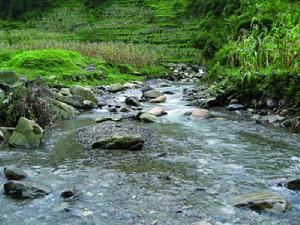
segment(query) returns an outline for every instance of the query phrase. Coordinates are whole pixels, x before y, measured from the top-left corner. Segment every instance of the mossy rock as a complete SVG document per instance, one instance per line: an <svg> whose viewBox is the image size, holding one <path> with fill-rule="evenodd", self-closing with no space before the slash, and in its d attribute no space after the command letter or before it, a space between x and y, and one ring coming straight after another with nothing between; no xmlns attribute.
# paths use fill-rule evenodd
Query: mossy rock
<svg viewBox="0 0 300 225"><path fill-rule="evenodd" d="M68 119L73 117L79 113L73 106L67 104L57 100L51 98L47 98L46 100L49 104L51 109L55 115L56 119L60 119L58 120L64 119Z"/></svg>
<svg viewBox="0 0 300 225"><path fill-rule="evenodd" d="M0 71L0 87L3 88L12 88L17 87L21 85L22 85L22 83L16 73L11 71Z"/></svg>
<svg viewBox="0 0 300 225"><path fill-rule="evenodd" d="M143 149L144 141L140 135L126 135L124 136L114 136L112 137L99 140L93 143L92 148L94 149L101 148L111 150L129 150L134 151Z"/></svg>
<svg viewBox="0 0 300 225"><path fill-rule="evenodd" d="M235 198L233 202L234 206L242 208L248 208L257 211L268 210L266 211L284 212L288 207L288 203L284 196L274 192L270 192L264 191L263 192L251 193L245 194Z"/></svg>
<svg viewBox="0 0 300 225"><path fill-rule="evenodd" d="M9 140L9 144L13 147L35 148L39 147L41 143L42 138L44 131L40 126L33 121L27 119L23 117L21 117L18 122L18 124L12 135Z"/></svg>
<svg viewBox="0 0 300 225"><path fill-rule="evenodd" d="M98 101L96 97L95 96L92 91L87 88L86 88L79 86L74 86L76 87L72 87L70 90L71 93L76 96L80 96L82 99L83 100L87 100L91 101L96 104L98 103Z"/></svg>

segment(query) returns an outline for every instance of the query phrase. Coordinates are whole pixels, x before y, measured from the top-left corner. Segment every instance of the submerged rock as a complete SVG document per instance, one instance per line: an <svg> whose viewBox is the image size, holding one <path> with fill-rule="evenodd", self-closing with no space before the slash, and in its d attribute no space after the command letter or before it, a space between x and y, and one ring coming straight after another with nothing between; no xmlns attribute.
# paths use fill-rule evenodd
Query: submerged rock
<svg viewBox="0 0 300 225"><path fill-rule="evenodd" d="M77 86L70 88L70 92L74 95L80 96L82 99L83 100L87 100L91 101L96 104L98 103L98 101L96 97L95 96L92 91L87 88L85 88L80 86Z"/></svg>
<svg viewBox="0 0 300 225"><path fill-rule="evenodd" d="M26 178L27 176L27 174L21 170L18 169L14 167L11 166L9 167L4 168L4 173L5 177L9 180L22 180Z"/></svg>
<svg viewBox="0 0 300 225"><path fill-rule="evenodd" d="M14 147L35 148L40 146L42 138L44 131L40 126L33 121L27 119L23 117L21 117L18 122L18 124L12 135L9 140L9 144Z"/></svg>
<svg viewBox="0 0 300 225"><path fill-rule="evenodd" d="M27 182L21 181L10 181L4 184L4 190L6 195L16 199L33 199L42 197L49 194L49 190L46 188L39 185Z"/></svg>
<svg viewBox="0 0 300 225"><path fill-rule="evenodd" d="M288 207L288 203L286 199L281 195L277 193L271 192L259 192L255 193L251 193L240 196L234 199L234 206L238 207L247 208L259 211L266 210L278 212L279 211L284 212Z"/></svg>
<svg viewBox="0 0 300 225"><path fill-rule="evenodd" d="M100 148L111 150L129 150L134 151L143 149L144 141L140 135L125 135L123 136L113 136L109 138L105 138L100 140L98 140L92 144L92 147L93 149Z"/></svg>

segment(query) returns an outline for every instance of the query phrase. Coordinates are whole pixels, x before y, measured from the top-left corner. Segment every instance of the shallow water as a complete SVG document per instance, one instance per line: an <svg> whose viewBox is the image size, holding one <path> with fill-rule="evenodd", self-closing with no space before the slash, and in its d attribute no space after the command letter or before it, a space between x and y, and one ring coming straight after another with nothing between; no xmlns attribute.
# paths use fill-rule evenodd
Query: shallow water
<svg viewBox="0 0 300 225"><path fill-rule="evenodd" d="M169 113L154 124L138 124L151 129L162 139L163 147L154 152L144 151L136 153L124 152L103 153L97 158L89 156L88 151L74 141L74 130L80 127L94 124L93 119L103 111L82 114L73 120L60 122L52 130L47 132L43 147L34 150L4 149L0 150L0 166L15 165L29 173L30 179L51 188L52 192L47 197L31 201L18 202L0 195L0 225L7 225L78 225L111 225L142 224L183 225L198 224L205 220L213 224L267 225L300 224L300 194L270 185L270 181L280 178L287 178L299 175L300 169L300 136L288 132L282 129L256 124L252 121L239 118L220 109L213 110L216 118L205 120L192 120L182 114L192 109L182 99L182 89L191 85L175 85L162 90L173 90L176 95L168 95L168 101L160 105ZM231 198L244 193L263 190L269 190L283 194L290 202L290 209L285 213L259 213L248 210L231 207ZM80 198L71 202L66 202L59 197L60 192L68 186L75 186L83 192ZM141 95L139 90L130 90L125 95ZM153 104L145 103L144 108L152 108ZM5 178L0 174L0 183L4 184ZM168 153L163 157L159 157L159 152ZM116 99L123 100L124 95L118 95Z"/></svg>

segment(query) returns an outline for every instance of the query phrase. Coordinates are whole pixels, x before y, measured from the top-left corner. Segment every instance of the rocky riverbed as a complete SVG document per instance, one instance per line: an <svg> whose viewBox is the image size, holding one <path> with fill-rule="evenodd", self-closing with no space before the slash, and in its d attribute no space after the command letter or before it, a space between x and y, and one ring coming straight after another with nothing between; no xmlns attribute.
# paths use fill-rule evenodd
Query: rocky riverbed
<svg viewBox="0 0 300 225"><path fill-rule="evenodd" d="M25 118L17 121L17 128L3 128L3 146L0 152L0 158L3 174L0 178L5 195L0 198L1 215L0 224L162 224L217 224L299 224L299 170L300 154L298 150L300 146L299 135L291 133L285 129L259 123L242 114L248 111L246 107L235 101L227 109L214 102L214 97L204 86L200 89L197 82L204 76L200 67L172 65L177 75L171 80L154 80L143 83L137 82L128 84L86 88L81 87L48 89L46 86L25 84L28 89L39 90L39 99L47 100L65 110L54 112L53 126L44 129L34 122ZM68 120L59 120L59 112L72 112ZM194 105L200 99L204 99L205 105ZM18 135L24 139L11 138ZM23 141L15 144L15 139Z"/></svg>

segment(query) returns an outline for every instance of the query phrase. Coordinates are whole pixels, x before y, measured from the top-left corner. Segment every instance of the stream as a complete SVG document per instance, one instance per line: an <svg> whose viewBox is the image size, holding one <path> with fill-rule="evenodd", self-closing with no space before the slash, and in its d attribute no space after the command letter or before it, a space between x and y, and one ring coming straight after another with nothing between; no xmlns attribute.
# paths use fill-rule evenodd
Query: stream
<svg viewBox="0 0 300 225"><path fill-rule="evenodd" d="M99 156L89 155L89 151L74 141L74 131L79 128L95 124L94 120L100 114L108 113L103 110L96 110L84 113L71 120L60 121L50 130L46 132L43 145L40 149L15 149L9 148L0 150L0 169L11 164L27 172L31 180L51 188L51 193L47 196L36 200L15 201L0 194L0 225L129 225L133 224L160 225L229 225L233 224L244 225L300 225L300 193L272 185L272 181L281 178L293 178L300 174L300 136L272 126L257 124L251 120L241 118L220 108L213 109L212 113L217 117L204 120L191 119L183 114L193 109L183 99L183 88L192 88L194 84L174 84L169 87L152 86L161 91L173 91L175 95L167 95L167 102L159 104L143 103L143 108L147 109L159 105L167 111L168 115L159 118L157 123L149 124L133 121L140 126L150 129L160 138L161 148L154 152L147 151L133 152L116 151L103 153ZM246 193L266 190L283 194L290 203L289 209L284 213L258 212L233 207L231 201L233 197ZM72 201L66 201L59 197L61 191L73 185L83 193L80 197ZM120 94L114 94L117 101L124 101L126 95L142 96L139 89L132 89ZM7 179L0 173L1 193Z"/></svg>

